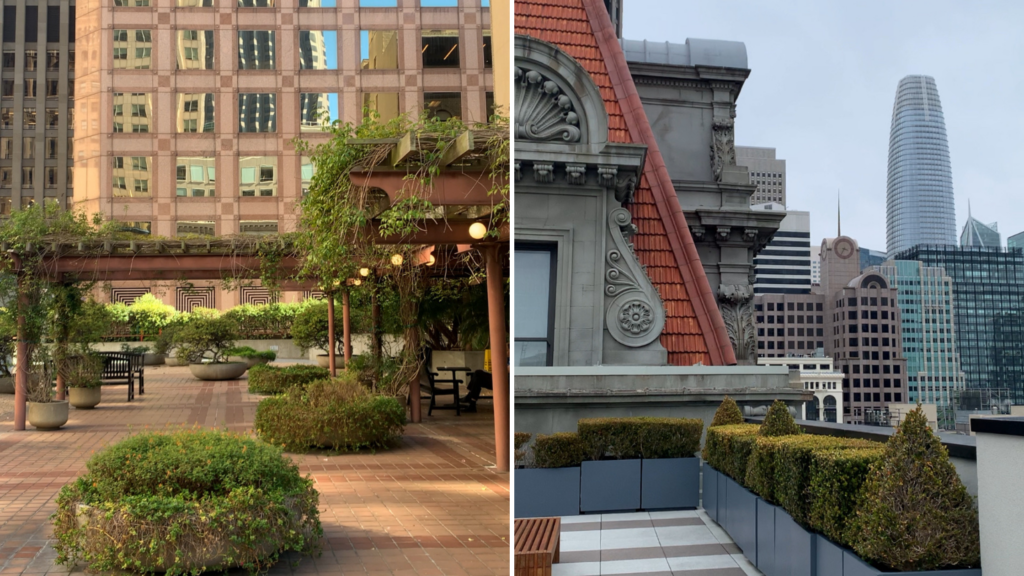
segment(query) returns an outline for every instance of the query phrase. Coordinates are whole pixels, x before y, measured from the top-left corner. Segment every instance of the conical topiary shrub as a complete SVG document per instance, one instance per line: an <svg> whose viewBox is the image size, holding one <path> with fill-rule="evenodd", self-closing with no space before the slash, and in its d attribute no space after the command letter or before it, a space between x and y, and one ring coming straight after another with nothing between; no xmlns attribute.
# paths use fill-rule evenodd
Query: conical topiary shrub
<svg viewBox="0 0 1024 576"><path fill-rule="evenodd" d="M740 424L744 423L744 419L738 406L734 400L727 395L718 408L710 425L711 427L725 425Z"/></svg>
<svg viewBox="0 0 1024 576"><path fill-rule="evenodd" d="M881 459L872 466L860 494L860 506L847 531L847 543L865 560L881 567L904 571L920 571L978 566L980 556L980 545L978 516L973 499L962 483L942 444L929 428L925 414L919 407L910 413L884 448Z"/></svg>
<svg viewBox="0 0 1024 576"><path fill-rule="evenodd" d="M763 437L770 437L802 434L802 429L796 424L794 419L790 413L786 404L780 400L775 400L769 409L765 418L757 434Z"/></svg>

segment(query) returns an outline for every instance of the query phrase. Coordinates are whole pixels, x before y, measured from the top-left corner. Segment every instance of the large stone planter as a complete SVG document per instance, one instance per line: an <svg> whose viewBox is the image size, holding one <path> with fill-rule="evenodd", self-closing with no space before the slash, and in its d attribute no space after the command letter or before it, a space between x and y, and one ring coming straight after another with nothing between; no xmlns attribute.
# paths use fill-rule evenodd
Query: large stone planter
<svg viewBox="0 0 1024 576"><path fill-rule="evenodd" d="M0 394L15 394L15 379L12 375L12 377L4 377L0 378Z"/></svg>
<svg viewBox="0 0 1024 576"><path fill-rule="evenodd" d="M57 430L68 422L69 414L69 404L67 400L55 401L44 403L27 402L27 419L30 424L38 430Z"/></svg>
<svg viewBox="0 0 1024 576"><path fill-rule="evenodd" d="M188 363L179 359L173 355L165 355L165 365L177 367L178 366L184 366L188 364Z"/></svg>
<svg viewBox="0 0 1024 576"><path fill-rule="evenodd" d="M318 354L316 357L316 361L319 366L323 368L329 368L329 354Z"/></svg>
<svg viewBox="0 0 1024 576"><path fill-rule="evenodd" d="M96 407L101 401L102 390L101 387L87 388L81 388L73 387L68 389L68 397L70 405L78 409L91 409Z"/></svg>
<svg viewBox="0 0 1024 576"><path fill-rule="evenodd" d="M664 510L695 509L699 505L700 461L695 457L685 458L643 459L641 479L641 510Z"/></svg>
<svg viewBox="0 0 1024 576"><path fill-rule="evenodd" d="M641 459L624 460L584 461L581 466L580 511L585 513L598 512L633 511L641 508Z"/></svg>
<svg viewBox="0 0 1024 576"><path fill-rule="evenodd" d="M575 516L580 514L580 467L570 467L568 468L534 469L518 469L514 470L516 491L514 518L562 516Z"/></svg>
<svg viewBox="0 0 1024 576"><path fill-rule="evenodd" d="M245 363L248 369L261 364L265 364L269 363L269 360L262 358L248 358L237 356L232 356L228 358L228 362L240 362Z"/></svg>
<svg viewBox="0 0 1024 576"><path fill-rule="evenodd" d="M164 364L165 360L165 354L145 353L143 363L146 366L153 366L160 365Z"/></svg>
<svg viewBox="0 0 1024 576"><path fill-rule="evenodd" d="M234 380L242 376L248 368L246 364L242 362L228 362L226 363L189 364L190 372L197 378L201 380L213 381Z"/></svg>

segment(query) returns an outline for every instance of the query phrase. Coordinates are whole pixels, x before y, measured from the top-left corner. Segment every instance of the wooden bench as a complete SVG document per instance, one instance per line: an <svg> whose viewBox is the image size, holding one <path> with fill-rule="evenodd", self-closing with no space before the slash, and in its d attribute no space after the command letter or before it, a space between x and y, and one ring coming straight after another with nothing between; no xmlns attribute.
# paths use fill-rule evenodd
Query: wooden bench
<svg viewBox="0 0 1024 576"><path fill-rule="evenodd" d="M128 401L132 401L135 395L134 383L137 376L139 383L139 394L144 394L144 355L121 352L101 352L97 354L103 358L103 367L100 378L103 382L120 383L128 384Z"/></svg>
<svg viewBox="0 0 1024 576"><path fill-rule="evenodd" d="M515 576L550 576L552 572L552 564L559 562L560 544L560 518L540 518L516 519L514 525L514 541L515 551L514 572Z"/></svg>

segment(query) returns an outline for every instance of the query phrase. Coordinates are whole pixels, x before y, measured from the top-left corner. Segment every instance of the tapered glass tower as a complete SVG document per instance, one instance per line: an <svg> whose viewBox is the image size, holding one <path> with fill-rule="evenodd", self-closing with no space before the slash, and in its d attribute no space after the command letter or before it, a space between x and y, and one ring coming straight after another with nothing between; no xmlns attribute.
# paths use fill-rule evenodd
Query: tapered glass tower
<svg viewBox="0 0 1024 576"><path fill-rule="evenodd" d="M890 255L920 244L956 245L955 211L949 151L943 113L935 81L931 76L911 75L899 81L892 117L888 166L887 195L887 250Z"/></svg>

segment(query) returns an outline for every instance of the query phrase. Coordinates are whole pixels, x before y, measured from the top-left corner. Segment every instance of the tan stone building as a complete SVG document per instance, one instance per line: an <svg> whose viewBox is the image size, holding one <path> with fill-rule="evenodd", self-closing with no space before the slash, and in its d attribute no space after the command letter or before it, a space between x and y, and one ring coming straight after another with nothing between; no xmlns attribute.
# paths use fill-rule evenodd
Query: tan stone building
<svg viewBox="0 0 1024 576"><path fill-rule="evenodd" d="M77 29L79 60L77 67L74 196L75 205L161 236L195 233L220 235L282 232L294 229L297 218L295 207L313 175L312 163L294 150L293 138L324 142L321 126L335 120L359 122L366 107L387 119L403 112L415 115L428 108L441 117L457 116L469 121L486 121L493 101L490 38L490 9L487 0L368 0L88 0L78 8ZM236 304L238 295L224 294L213 303L220 307Z"/></svg>

